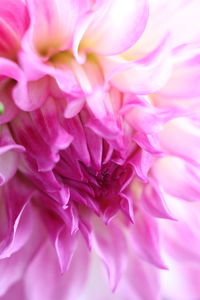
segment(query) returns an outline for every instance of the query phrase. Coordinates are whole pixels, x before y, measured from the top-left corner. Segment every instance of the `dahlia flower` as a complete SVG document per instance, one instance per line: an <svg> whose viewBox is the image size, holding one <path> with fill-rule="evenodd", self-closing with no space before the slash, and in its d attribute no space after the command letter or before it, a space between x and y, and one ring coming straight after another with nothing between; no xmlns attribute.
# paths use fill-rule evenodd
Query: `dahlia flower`
<svg viewBox="0 0 200 300"><path fill-rule="evenodd" d="M5 300L164 300L200 300L200 203L200 130L200 47L199 0L72 0L0 0L0 208L0 299Z"/></svg>

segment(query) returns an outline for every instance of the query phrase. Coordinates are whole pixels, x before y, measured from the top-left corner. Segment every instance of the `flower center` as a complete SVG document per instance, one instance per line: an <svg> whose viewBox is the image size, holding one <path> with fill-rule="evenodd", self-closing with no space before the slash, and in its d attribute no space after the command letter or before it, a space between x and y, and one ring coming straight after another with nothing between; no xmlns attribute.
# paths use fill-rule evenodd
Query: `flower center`
<svg viewBox="0 0 200 300"><path fill-rule="evenodd" d="M107 164L103 165L101 169L97 171L93 169L82 164L81 168L84 174L84 178L83 181L94 190L95 200L102 201L106 203L106 205L118 199L120 193L128 183L130 178L132 177L132 173L129 165L122 166L117 164L113 162L108 162Z"/></svg>

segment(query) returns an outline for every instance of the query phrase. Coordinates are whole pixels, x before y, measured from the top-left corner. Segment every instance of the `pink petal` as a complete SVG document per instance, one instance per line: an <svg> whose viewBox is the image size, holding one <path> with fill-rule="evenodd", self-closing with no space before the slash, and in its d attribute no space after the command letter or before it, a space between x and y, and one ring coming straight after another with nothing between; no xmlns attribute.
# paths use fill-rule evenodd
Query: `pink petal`
<svg viewBox="0 0 200 300"><path fill-rule="evenodd" d="M66 132L62 126L60 125L58 113L54 108L55 105L53 99L49 98L41 110L32 112L31 114L22 113L12 122L15 139L19 141L26 148L27 154L36 160L39 169L45 171L51 170L55 163L59 161L59 150L65 148L69 146L72 140L72 136Z"/></svg>
<svg viewBox="0 0 200 300"><path fill-rule="evenodd" d="M3 276L1 277L0 286L0 294L1 298L6 300L13 299L8 297L13 293L9 290L10 286L12 290L12 288L13 284L19 282L22 276L26 266L27 262L25 255L25 252L21 251L18 252L14 254L9 258L2 259L0 262L0 272ZM19 294L15 294L17 295L14 295L14 299L21 300L21 298L19 298ZM4 297L2 296L6 293ZM5 292L9 291L8 292L8 293Z"/></svg>
<svg viewBox="0 0 200 300"><path fill-rule="evenodd" d="M106 226L102 223L98 222L95 226L96 227L93 238L92 242L92 246L104 263L107 271L110 283L112 290L115 290L126 265L126 253L125 255L126 244L124 236L122 232L119 227L111 222L110 224Z"/></svg>
<svg viewBox="0 0 200 300"><path fill-rule="evenodd" d="M169 274L165 273L162 277L162 285L163 293L171 299L198 299L199 291L199 263L200 259L199 250L200 241L198 227L199 229L199 202L192 203L188 202L181 202L177 199L173 197L168 197L168 201L167 203L170 208L179 221L172 224L170 221L168 224L164 223L160 224L162 232L162 244L165 252L168 265L170 269Z"/></svg>
<svg viewBox="0 0 200 300"><path fill-rule="evenodd" d="M154 184L151 180L150 183L145 185L141 196L141 204L142 206L146 211L148 213L154 217L170 219L174 219L171 214L168 208L162 193L158 187L157 187L155 182Z"/></svg>
<svg viewBox="0 0 200 300"><path fill-rule="evenodd" d="M32 216L30 207L26 206L21 209L21 210L19 214L16 218L12 217L13 218L10 222L9 226L11 227L10 231L8 230L7 234L7 238L5 238L4 243L1 245L2 247L0 256L2 260L3 259L9 257L22 248L29 238L33 228L32 227Z"/></svg>
<svg viewBox="0 0 200 300"><path fill-rule="evenodd" d="M132 245L134 248L139 257L161 269L167 269L165 265L161 256L160 244L159 237L158 227L156 221L149 215L144 212L140 211L135 216L135 224L132 225L132 235L133 243Z"/></svg>
<svg viewBox="0 0 200 300"><path fill-rule="evenodd" d="M20 47L20 40L28 26L29 20L26 7L23 1L19 0L20 1L10 0L1 0L0 5L0 52L1 56L8 57L12 59L16 59L16 53Z"/></svg>
<svg viewBox="0 0 200 300"><path fill-rule="evenodd" d="M174 64L174 67L171 78L166 82L166 84L161 90L159 94L162 96L169 98L171 97L180 99L181 98L185 99L193 97L199 97L200 93L199 84L198 84L200 79L199 74L199 66L200 56L198 55L193 55L192 57L183 59Z"/></svg>
<svg viewBox="0 0 200 300"><path fill-rule="evenodd" d="M157 155L161 155L163 151L162 150L160 144L159 146L159 141L157 135L155 134L148 134L141 132L136 132L133 138L134 142L136 142L144 151L149 152L152 154Z"/></svg>
<svg viewBox="0 0 200 300"><path fill-rule="evenodd" d="M3 185L12 178L15 174L17 170L19 162L19 156L17 152L15 151L7 151L7 152L1 155L0 156L0 186Z"/></svg>
<svg viewBox="0 0 200 300"><path fill-rule="evenodd" d="M155 48L165 35L169 33L171 37L170 40L171 49L180 45L189 44L199 41L199 37L200 27L198 21L199 0L188 1L182 0L170 1L164 0L158 1L154 1L150 1L150 10L148 22L144 32L142 36L134 47L131 48L131 50L126 52L130 55L134 54L138 55L143 54Z"/></svg>
<svg viewBox="0 0 200 300"><path fill-rule="evenodd" d="M69 200L70 194L69 188L65 186L61 183L60 184L52 171L40 172L38 172L37 164L34 160L27 156L25 156L23 161L22 159L23 165L22 163L21 168L26 176L28 178L41 190L43 190L50 198L54 200L58 203L63 205L65 208Z"/></svg>
<svg viewBox="0 0 200 300"><path fill-rule="evenodd" d="M177 222L166 221L160 222L159 226L161 231L162 231L161 240L162 247L166 254L178 263L183 264L190 264L199 265L200 258L199 249L200 240L198 231L199 225L199 202L194 203L181 201L173 197L166 197L167 205L172 212L173 210L173 215L177 218Z"/></svg>
<svg viewBox="0 0 200 300"><path fill-rule="evenodd" d="M64 114L65 118L72 118L78 114L82 109L84 105L85 101L83 98L76 98L76 99L69 101L65 109Z"/></svg>
<svg viewBox="0 0 200 300"><path fill-rule="evenodd" d="M74 149L76 157L80 157L80 161L84 162L88 167L90 164L90 155L89 153L87 144L82 120L81 119L79 116L77 116L72 119L69 119L65 121L64 125L67 131L70 135L74 136L74 139L72 143L72 148Z"/></svg>
<svg viewBox="0 0 200 300"><path fill-rule="evenodd" d="M70 207L63 211L63 208L54 203L51 203L51 199L46 198L41 195L38 200L38 206L40 206L40 216L44 223L44 225L48 232L56 251L57 256L60 268L62 274L69 269L72 258L76 249L77 241L77 237L75 229L77 232L78 228L71 228L71 226L76 227L72 225L73 221L71 216L68 218Z"/></svg>
<svg viewBox="0 0 200 300"><path fill-rule="evenodd" d="M30 82L26 82L25 77L24 80L19 81L13 92L13 97L16 105L21 109L26 111L30 111L34 110L38 108L44 103L47 98L48 94L48 82L47 78L43 77L42 79L35 81Z"/></svg>
<svg viewBox="0 0 200 300"><path fill-rule="evenodd" d="M199 145L199 137L200 139L199 131L199 127L195 126L195 120L193 123L191 119L184 118L177 118L167 123L166 123L163 129L159 134L161 146L165 149L166 152L171 155L175 155L179 157L187 160L195 164L199 164L200 160Z"/></svg>
<svg viewBox="0 0 200 300"><path fill-rule="evenodd" d="M53 98L49 97L42 107L38 110L36 110L30 113L30 114L35 126L37 129L41 134L46 143L50 146L53 151L53 149L56 151L67 148L72 141L73 140L72 136L67 133L65 129L61 126L59 118L59 115L55 112L57 111L56 102Z"/></svg>
<svg viewBox="0 0 200 300"><path fill-rule="evenodd" d="M144 132L148 134L155 134L162 130L163 127L166 122L184 113L179 109L164 109L156 107L151 103L149 98L143 96L137 97L131 94L127 94L124 98L124 103L123 107L120 111L122 115L124 115L125 120L136 130L140 132Z"/></svg>
<svg viewBox="0 0 200 300"><path fill-rule="evenodd" d="M88 142L88 146L92 161L92 162L97 169L100 169L102 164L103 146L102 142L103 144L102 138L98 136L88 128L87 127L85 128L86 138Z"/></svg>
<svg viewBox="0 0 200 300"><path fill-rule="evenodd" d="M94 18L83 36L80 44L80 48L86 49L86 51L90 51L104 55L111 55L119 53L125 50L135 43L142 33L145 27L147 21L148 15L148 6L146 1L129 0L125 0L123 3L119 0L111 0L107 1L102 1L101 5L99 5L97 10L94 14Z"/></svg>
<svg viewBox="0 0 200 300"><path fill-rule="evenodd" d="M98 89L90 95L88 95L86 100L89 108L92 114L87 123L87 127L88 127L97 134L109 140L111 144L118 148L124 148L124 143L122 127L118 116L115 112L114 108L112 103L116 100L117 103L118 99L113 97L116 96L106 92L102 89ZM116 134L118 135L118 139L114 139ZM101 103L101 105L98 104Z"/></svg>
<svg viewBox="0 0 200 300"><path fill-rule="evenodd" d="M76 236L74 235L72 236L69 231L68 228L63 227L58 234L56 241L56 248L62 273L69 269L70 264L74 253L75 251L75 245L76 247L75 240Z"/></svg>
<svg viewBox="0 0 200 300"><path fill-rule="evenodd" d="M27 37L24 42L24 46L26 47L30 38L33 45L38 52L42 56L49 56L60 50L63 50L69 48L72 40L74 30L79 14L83 13L86 9L88 5L87 1L82 1L78 0L72 1L54 0L50 2L47 0L38 1L40 0L28 0L28 7L31 18L31 25L29 33Z"/></svg>
<svg viewBox="0 0 200 300"><path fill-rule="evenodd" d="M138 150L135 154L134 152L133 158L130 161L130 162L134 167L137 175L142 181L147 182L148 182L148 173L154 161L154 159L153 155L147 152L142 150Z"/></svg>
<svg viewBox="0 0 200 300"><path fill-rule="evenodd" d="M58 87L64 92L71 95L79 98L83 97L83 93L81 92L79 84L75 76L69 67L65 68L58 68L49 64L46 64L42 61L35 55L31 53L27 52L28 53L20 53L20 64L22 65L24 73L20 77L16 86L13 92L13 97L16 104L21 109L27 111L31 111L40 107L44 102L47 96L51 93L55 86L55 84L47 75L55 79L58 86L56 88L58 91ZM63 92L63 96L66 97L66 96Z"/></svg>
<svg viewBox="0 0 200 300"><path fill-rule="evenodd" d="M70 299L78 299L83 287L86 278L88 263L88 250L83 247L83 245L80 245L79 252L76 252L69 270L62 275L60 274L59 269L55 255L52 248L48 243L44 243L39 252L33 259L29 266L25 275L25 287L26 295L28 295L28 299L33 300L44 299L53 300L57 299L61 300Z"/></svg>
<svg viewBox="0 0 200 300"><path fill-rule="evenodd" d="M33 195L33 191L29 184L23 176L18 175L13 178L8 184L4 186L3 191L3 195L5 200L8 219L8 227L5 239L4 240L1 245L1 252L0 254L1 258L8 257L14 252L18 251L25 243L29 237L32 230L32 226L31 211L29 206L28 208L28 203ZM20 186L20 189L17 188Z"/></svg>
<svg viewBox="0 0 200 300"><path fill-rule="evenodd" d="M138 259L134 254L130 248L129 262L128 267L123 279L122 284L123 289L122 290L122 298L125 294L127 300L150 300L148 299L161 300L160 289L160 276L159 271L156 267ZM168 272L167 270L163 272Z"/></svg>
<svg viewBox="0 0 200 300"><path fill-rule="evenodd" d="M198 21L198 10L200 9L200 5L198 0L194 0L192 1L180 1L182 8L181 6L178 10L176 7L176 11L174 15L170 20L170 27L172 35L172 42L174 47L179 45L195 43L200 41L199 37L200 29L200 25Z"/></svg>
<svg viewBox="0 0 200 300"><path fill-rule="evenodd" d="M6 123L10 121L17 115L18 111L18 110L12 99L11 94L12 89L13 85L8 83L7 84L4 80L0 86L1 98L1 103L3 104L4 108L3 114L0 114L0 124L2 124Z"/></svg>
<svg viewBox="0 0 200 300"><path fill-rule="evenodd" d="M167 297L169 298L166 299L177 300L183 300L198 299L200 294L200 276L199 265L195 265L179 264L171 260L169 264L170 268L170 272L165 272L162 277L162 288L163 294Z"/></svg>
<svg viewBox="0 0 200 300"><path fill-rule="evenodd" d="M19 153L17 152L22 152L25 150L24 147L15 143L7 126L2 126L0 129L1 136L0 137L0 186L4 184L10 179L13 177L18 167L19 159Z"/></svg>
<svg viewBox="0 0 200 300"><path fill-rule="evenodd" d="M28 154L32 157L31 158L36 160L38 169L41 171L48 171L52 169L57 161L59 160L59 156L57 152L57 151L52 150L48 144L43 140L41 135L37 133L37 127L34 126L29 115L28 114L24 114L19 118L14 120L16 121L12 124L14 129L15 135L15 139L26 148L27 154Z"/></svg>
<svg viewBox="0 0 200 300"><path fill-rule="evenodd" d="M170 76L171 72L171 64L172 64L169 51L169 39L167 36L152 52L143 58L138 60L128 61L120 57L114 57L100 58L100 61L103 67L105 73L106 79L110 81L116 87L122 91L126 92L130 92L142 95L155 92L165 85Z"/></svg>
<svg viewBox="0 0 200 300"><path fill-rule="evenodd" d="M84 292L80 300L94 299L97 300L122 300L126 294L120 293L121 291L119 284L117 288L113 293L110 288L110 287L107 282L107 279L105 275L105 271L102 267L102 264L98 257L97 257L93 255L91 260L91 264L90 271Z"/></svg>
<svg viewBox="0 0 200 300"><path fill-rule="evenodd" d="M116 290L112 292L107 284L105 276L101 269L101 266L96 256L92 256L91 268L85 292L86 298L84 296L83 299L108 300L142 300L151 300L149 299L159 300L161 299L160 286L160 271L155 267L145 262L140 260L134 253L131 244L129 248L128 248L126 253L128 262L127 266L119 283ZM98 289L98 293L96 292Z"/></svg>
<svg viewBox="0 0 200 300"><path fill-rule="evenodd" d="M34 228L35 232L29 233L29 241L18 251L14 253L8 258L1 259L0 264L0 273L3 274L0 283L0 294L2 299L9 300L14 298L9 298L15 291L14 299L21 300L21 299L25 300L28 297L20 298L21 295L25 296L24 289L23 277L29 264L34 256L37 252L41 245L44 240L44 235L42 230L40 226L38 226L37 222L34 222ZM23 288L23 293L22 291Z"/></svg>
<svg viewBox="0 0 200 300"><path fill-rule="evenodd" d="M120 197L122 198L120 202L120 206L122 210L132 223L134 223L134 201L132 193L128 192L130 193L120 193Z"/></svg>
<svg viewBox="0 0 200 300"><path fill-rule="evenodd" d="M200 176L198 167L196 167L178 158L172 157L164 157L166 158L159 159L154 165L152 169L153 175L160 184L165 191L169 194L175 197L188 201L199 201L199 193L200 189L199 184L199 180Z"/></svg>
<svg viewBox="0 0 200 300"><path fill-rule="evenodd" d="M6 300L13 299L13 298L17 300L26 300L26 297L24 293L23 286L22 282L19 282L19 280L16 284L12 284L11 288L8 291L8 292L1 297L2 300ZM10 280L10 283L12 283L12 280Z"/></svg>
<svg viewBox="0 0 200 300"><path fill-rule="evenodd" d="M22 75L22 71L21 70L16 63L13 62L5 58L0 57L0 75L10 78L17 80L15 81L21 80Z"/></svg>

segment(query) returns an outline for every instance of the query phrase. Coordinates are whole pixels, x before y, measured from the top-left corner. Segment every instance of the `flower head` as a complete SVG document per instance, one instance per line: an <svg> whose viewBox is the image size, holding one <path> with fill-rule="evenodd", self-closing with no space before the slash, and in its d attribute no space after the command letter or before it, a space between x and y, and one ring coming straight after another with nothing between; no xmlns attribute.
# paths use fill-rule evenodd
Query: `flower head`
<svg viewBox="0 0 200 300"><path fill-rule="evenodd" d="M199 152L200 137L199 132L199 36L200 30L198 18L199 1L176 0L172 4L166 1L128 0L69 1L61 0L9 0L0 2L0 127L0 269L2 273L0 285L0 297L4 300L16 299L25 300L78 300L91 299L148 300L153 299L196 300L199 296L199 246L198 219L200 189ZM107 275L102 274L99 260L103 262Z"/></svg>

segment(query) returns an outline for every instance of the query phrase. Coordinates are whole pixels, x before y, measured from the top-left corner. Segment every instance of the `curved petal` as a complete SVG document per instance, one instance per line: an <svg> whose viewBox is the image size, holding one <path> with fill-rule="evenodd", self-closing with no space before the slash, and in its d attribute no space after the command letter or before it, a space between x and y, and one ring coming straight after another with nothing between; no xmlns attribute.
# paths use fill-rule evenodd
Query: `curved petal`
<svg viewBox="0 0 200 300"><path fill-rule="evenodd" d="M22 72L18 65L10 60L9 60L5 58L0 57L0 75L9 78L11 78L17 81L20 80L21 80L22 74Z"/></svg>
<svg viewBox="0 0 200 300"><path fill-rule="evenodd" d="M12 0L1 0L0 5L0 56L8 57L12 59L16 59L16 54L20 47L20 40L28 26L29 20L26 6L23 0L17 0L19 1Z"/></svg>
<svg viewBox="0 0 200 300"><path fill-rule="evenodd" d="M27 82L25 78L19 81L15 88L13 90L13 98L14 100L16 105L22 110L26 111L30 111L34 110L38 108L44 103L47 98L48 94L48 81L46 77L44 77L36 81L33 81Z"/></svg>
<svg viewBox="0 0 200 300"><path fill-rule="evenodd" d="M174 220L174 219L168 208L163 195L161 191L156 185L156 184L151 181L150 180L150 184L146 184L143 189L143 191L141 197L141 204L142 206L146 211L148 213L152 216L154 217L163 218Z"/></svg>
<svg viewBox="0 0 200 300"><path fill-rule="evenodd" d="M107 271L111 287L113 291L115 290L126 265L126 244L124 235L119 226L112 222L106 226L102 223L98 222L95 225L95 229L93 232L92 246L104 263Z"/></svg>
<svg viewBox="0 0 200 300"><path fill-rule="evenodd" d="M3 106L3 111L0 115L0 124L8 123L10 121L16 116L18 112L18 108L17 107L14 103L11 95L13 84L5 81L3 81L1 85L0 83L1 102Z"/></svg>
<svg viewBox="0 0 200 300"><path fill-rule="evenodd" d="M55 200L56 202L60 204L65 208L69 200L70 194L69 188L65 187L62 183L59 183L53 171L39 172L38 173L38 168L36 163L30 156L24 155L25 156L21 159L21 163L20 168L26 176L28 178L37 186L39 190L43 190L47 195L49 195L51 200Z"/></svg>
<svg viewBox="0 0 200 300"><path fill-rule="evenodd" d="M40 215L46 229L55 248L60 268L61 273L63 274L69 269L72 258L76 249L78 237L76 233L78 229L77 227L76 221L72 220L76 218L70 208L63 209L58 203L52 202L50 198L44 197L42 194L37 197L37 203L40 208Z"/></svg>
<svg viewBox="0 0 200 300"><path fill-rule="evenodd" d="M32 158L36 160L37 164L39 170L48 171L52 169L56 162L58 162L60 157L59 154L59 150L64 149L68 147L72 141L72 137L60 124L58 113L55 106L54 100L50 97L40 109L30 113L31 114L23 113L19 114L17 118L13 121L12 126L15 137L16 140L26 148L26 153Z"/></svg>
<svg viewBox="0 0 200 300"><path fill-rule="evenodd" d="M30 29L28 34L24 41L24 48L29 47L31 42L38 53L42 56L50 56L57 51L66 49L70 46L72 39L75 25L80 14L82 14L86 9L88 5L88 1L86 0L82 1L78 0L73 1L55 0L50 1L46 0L27 0L31 21Z"/></svg>
<svg viewBox="0 0 200 300"><path fill-rule="evenodd" d="M143 58L139 59L140 60L127 61L121 57L114 57L100 58L100 62L103 68L105 75L107 81L110 82L117 88L124 92L130 92L142 95L155 92L164 86L168 80L171 74L172 63L169 51L169 38L167 37L162 40L162 41L154 50Z"/></svg>
<svg viewBox="0 0 200 300"><path fill-rule="evenodd" d="M199 150L200 144L200 137L199 128L195 123L195 119L193 123L192 120L182 117L184 118L178 118L174 119L167 123L165 125L163 129L159 134L159 138L161 146L169 155L174 155L189 161L195 164L199 165L200 161L200 154Z"/></svg>
<svg viewBox="0 0 200 300"><path fill-rule="evenodd" d="M31 117L33 121L33 126L37 128L37 129L41 134L46 143L50 146L52 150L55 149L55 151L61 150L64 149L69 146L73 139L74 138L70 135L68 133L60 123L59 116L57 112L58 110L58 106L56 106L56 100L50 97L49 97L42 107L38 110L36 110L30 113Z"/></svg>
<svg viewBox="0 0 200 300"><path fill-rule="evenodd" d="M139 257L159 268L163 269L167 269L163 261L161 254L160 240L159 236L158 225L154 218L142 211L138 211L135 215L135 222L131 227L132 241L133 241L132 245L136 252Z"/></svg>
<svg viewBox="0 0 200 300"><path fill-rule="evenodd" d="M167 205L172 212L173 210L173 215L177 218L178 222L164 221L160 220L159 224L161 235L161 244L164 251L167 257L169 256L179 264L185 265L184 264L190 265L188 264L199 265L200 259L200 251L199 253L200 241L199 232L198 230L200 222L199 217L199 201L194 203L181 201L178 199L171 196L167 196L166 199Z"/></svg>
<svg viewBox="0 0 200 300"><path fill-rule="evenodd" d="M0 186L3 185L9 181L14 175L16 173L19 161L18 153L15 152L17 151L7 151L7 152L1 155L0 156Z"/></svg>
<svg viewBox="0 0 200 300"><path fill-rule="evenodd" d="M11 289L12 289L14 284L18 282L21 278L26 267L27 261L27 255L25 251L21 250L11 256L12 257L1 259L0 262L0 272L1 276L0 287L0 295L1 299L9 300L10 299L15 299L19 300L23 299L25 300L27 298L20 298L18 293L14 295L13 294L14 298L9 298L9 297L12 293Z"/></svg>
<svg viewBox="0 0 200 300"><path fill-rule="evenodd" d="M174 65L171 76L164 86L163 87L159 92L159 93L161 97L163 96L167 98L187 99L190 98L195 97L199 97L200 93L200 84L199 86L200 78L200 69L199 65L200 61L200 55L196 54L189 58L182 59L180 62L177 55L177 63L175 59Z"/></svg>
<svg viewBox="0 0 200 300"><path fill-rule="evenodd" d="M28 204L33 195L33 191L32 187L26 179L25 177L19 174L13 178L9 183L2 188L2 194L5 200L6 209L7 213L8 221L8 226L5 238L1 243L0 248L0 255L1 259L9 256L13 253L17 251L25 244L29 237L32 231L32 213L31 209Z"/></svg>
<svg viewBox="0 0 200 300"><path fill-rule="evenodd" d="M0 285L0 293L1 299L9 300L11 299L24 300L28 298L23 294L25 294L23 278L27 268L40 247L41 243L43 243L45 239L44 233L39 225L37 218L34 218L34 229L31 233L30 230L28 235L29 241L21 248L17 252L13 253L10 257L4 258L0 260L0 272L1 276ZM18 290L17 285L21 285ZM25 229L27 224L24 223ZM13 295L14 291L17 293ZM28 213L28 218L30 217ZM28 212L23 211L26 213ZM22 294L24 297L23 299ZM23 293L22 291L23 288Z"/></svg>
<svg viewBox="0 0 200 300"><path fill-rule="evenodd" d="M150 11L149 16L148 22L143 35L138 41L132 48L128 50L126 54L130 57L134 55L140 56L155 48L165 35L165 34L169 33L171 37L170 47L173 48L182 45L193 43L199 41L199 37L200 27L198 20L199 1L197 0L187 1L189 0L178 0L174 1L160 0L161 1L153 0L149 0Z"/></svg>
<svg viewBox="0 0 200 300"><path fill-rule="evenodd" d="M146 0L126 0L122 2L121 0L110 0L108 1L102 1L102 3L94 13L93 19L82 38L80 45L79 44L80 49L83 49L87 51L90 51L104 55L113 55L122 52L127 49L136 42L142 33L146 25L148 17L148 6Z"/></svg>
<svg viewBox="0 0 200 300"><path fill-rule="evenodd" d="M143 150L152 154L157 155L161 155L163 152L160 146L157 135L153 134L148 134L141 132L136 132L136 133L133 138L134 142L136 142L142 149Z"/></svg>
<svg viewBox="0 0 200 300"><path fill-rule="evenodd" d="M134 166L136 174L143 182L148 182L148 173L154 161L154 156L150 153L141 149L140 148L133 156L133 157L130 161L130 163Z"/></svg>
<svg viewBox="0 0 200 300"><path fill-rule="evenodd" d="M16 144L13 139L10 132L6 126L1 126L0 129L0 180L0 186L4 184L10 179L12 178L17 170L18 166L18 162L19 156L18 152L22 152L25 150L23 146L19 145Z"/></svg>
<svg viewBox="0 0 200 300"><path fill-rule="evenodd" d="M53 300L57 299L61 300L70 299L78 299L83 287L86 277L88 265L88 250L85 248L83 243L79 245L79 251L75 253L74 257L70 266L69 270L62 275L60 273L58 264L55 255L51 246L47 242L42 245L40 250L36 256L32 260L28 267L24 280L25 280L25 290L29 300L33 300L44 299Z"/></svg>
<svg viewBox="0 0 200 300"><path fill-rule="evenodd" d="M79 84L75 76L72 71L68 67L63 69L63 65L60 69L53 65L43 63L37 56L31 53L27 52L28 53L20 53L20 63L23 69L23 73L19 79L18 82L13 91L13 97L16 104L20 109L27 111L31 111L40 107L44 102L46 98L49 94L55 84L52 79L50 80L49 76L56 80L58 87L64 92L63 95L65 97L64 93L70 94L72 96L79 97L79 98L84 96L79 86Z"/></svg>
<svg viewBox="0 0 200 300"><path fill-rule="evenodd" d="M148 299L161 300L160 281L160 270L154 266L142 261L133 253L131 248L129 256L129 264L123 279L122 280L123 294L121 295L126 295L126 300L150 300ZM124 298L119 298L122 299Z"/></svg>
<svg viewBox="0 0 200 300"><path fill-rule="evenodd" d="M69 119L75 117L82 109L84 105L85 101L85 99L83 98L77 98L73 100L71 100L68 102L66 107L64 113L65 118Z"/></svg>
<svg viewBox="0 0 200 300"><path fill-rule="evenodd" d="M152 168L153 175L156 180L164 190L167 193L175 197L188 201L199 201L199 196L200 188L199 183L200 177L199 168L176 157L172 157L168 156L169 157L162 158L157 160Z"/></svg>
<svg viewBox="0 0 200 300"><path fill-rule="evenodd" d="M52 149L50 145L47 144L45 140L43 140L42 135L46 135L45 129L40 135L37 127L31 119L31 116L27 114L21 114L18 118L13 121L12 126L15 135L15 139L26 148L26 152L30 157L30 159L34 159L36 162L38 170L43 171L48 171L52 169L55 165L55 163L59 161L58 149Z"/></svg>

